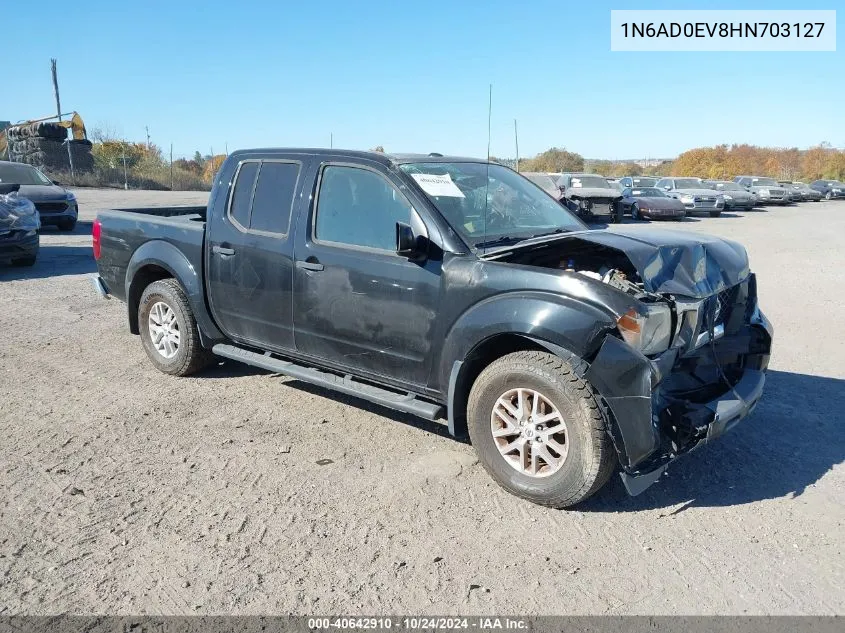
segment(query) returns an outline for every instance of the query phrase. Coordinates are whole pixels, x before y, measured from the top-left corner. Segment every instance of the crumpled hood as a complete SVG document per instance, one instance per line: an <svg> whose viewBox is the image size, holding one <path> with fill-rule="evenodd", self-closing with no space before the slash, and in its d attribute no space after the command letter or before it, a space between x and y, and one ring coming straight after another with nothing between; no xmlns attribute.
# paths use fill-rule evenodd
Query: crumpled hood
<svg viewBox="0 0 845 633"><path fill-rule="evenodd" d="M55 185L20 185L19 195L28 199L34 202L52 202L65 201L67 198L67 191L62 187Z"/></svg>
<svg viewBox="0 0 845 633"><path fill-rule="evenodd" d="M613 188L591 188L571 187L565 191L565 197L572 198L572 197L585 199L596 198L609 198L614 199L621 198L622 196L621 192Z"/></svg>
<svg viewBox="0 0 845 633"><path fill-rule="evenodd" d="M666 293L695 298L708 297L741 282L750 274L747 253L742 245L722 238L689 232L657 229L637 230L615 228L611 230L581 232L571 237L616 249L625 253L640 275L647 290L657 293Z"/></svg>

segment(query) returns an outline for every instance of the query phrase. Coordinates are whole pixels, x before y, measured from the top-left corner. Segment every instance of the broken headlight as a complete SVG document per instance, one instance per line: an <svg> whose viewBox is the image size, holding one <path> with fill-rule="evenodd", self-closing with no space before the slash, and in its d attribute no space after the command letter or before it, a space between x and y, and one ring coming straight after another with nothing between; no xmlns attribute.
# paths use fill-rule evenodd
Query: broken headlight
<svg viewBox="0 0 845 633"><path fill-rule="evenodd" d="M625 342L637 349L645 355L656 354L667 350L671 343L673 334L671 309L667 304L659 303L646 304L644 312L631 308L617 320L618 328Z"/></svg>

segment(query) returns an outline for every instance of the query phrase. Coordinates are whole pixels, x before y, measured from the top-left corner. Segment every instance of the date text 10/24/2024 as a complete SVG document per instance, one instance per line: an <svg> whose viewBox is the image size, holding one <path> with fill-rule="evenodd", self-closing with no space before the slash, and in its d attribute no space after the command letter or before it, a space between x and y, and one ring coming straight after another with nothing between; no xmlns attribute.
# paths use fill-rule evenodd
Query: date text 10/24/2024
<svg viewBox="0 0 845 633"><path fill-rule="evenodd" d="M326 630L351 630L355 629L372 630L473 630L481 631L517 630L525 630L529 627L527 620L516 618L484 617L420 617L389 618L385 617L334 617L308 618L307 627L311 630L317 631Z"/></svg>

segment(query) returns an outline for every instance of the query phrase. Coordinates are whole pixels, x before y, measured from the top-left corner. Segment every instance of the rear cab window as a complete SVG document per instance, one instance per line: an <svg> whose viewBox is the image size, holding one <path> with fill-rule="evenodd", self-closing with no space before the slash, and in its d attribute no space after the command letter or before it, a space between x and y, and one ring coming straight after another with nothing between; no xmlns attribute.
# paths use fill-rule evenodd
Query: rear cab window
<svg viewBox="0 0 845 633"><path fill-rule="evenodd" d="M247 160L240 164L230 200L228 214L231 221L242 231L286 235L289 230L291 214L302 164L294 161L270 160Z"/></svg>

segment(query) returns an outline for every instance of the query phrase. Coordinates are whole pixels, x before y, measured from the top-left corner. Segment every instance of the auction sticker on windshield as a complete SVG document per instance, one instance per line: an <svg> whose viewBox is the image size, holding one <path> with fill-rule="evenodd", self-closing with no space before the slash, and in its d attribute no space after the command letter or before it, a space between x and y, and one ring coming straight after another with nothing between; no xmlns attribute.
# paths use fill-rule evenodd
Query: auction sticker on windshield
<svg viewBox="0 0 845 633"><path fill-rule="evenodd" d="M448 173L441 175L412 173L411 175L425 192L430 196L439 197L449 197L464 198L464 195L453 181Z"/></svg>

